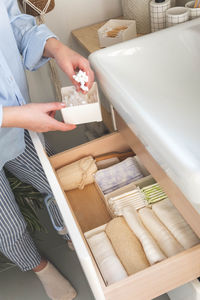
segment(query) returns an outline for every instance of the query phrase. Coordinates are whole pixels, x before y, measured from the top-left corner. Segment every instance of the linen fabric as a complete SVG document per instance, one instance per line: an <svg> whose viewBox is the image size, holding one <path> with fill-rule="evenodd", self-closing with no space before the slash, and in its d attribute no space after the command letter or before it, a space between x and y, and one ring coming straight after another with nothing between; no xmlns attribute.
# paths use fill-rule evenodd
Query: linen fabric
<svg viewBox="0 0 200 300"><path fill-rule="evenodd" d="M144 177L142 173L136 160L132 157L129 157L123 161L108 168L101 170L98 171L95 175L95 180L104 194L107 194L113 191L141 178Z"/></svg>
<svg viewBox="0 0 200 300"><path fill-rule="evenodd" d="M116 282L121 280L127 277L127 274L125 270L120 261L116 255L108 238L105 232L101 232L87 239L88 243L90 247L104 279L107 285L109 285Z"/></svg>
<svg viewBox="0 0 200 300"><path fill-rule="evenodd" d="M159 202L152 205L152 208L155 213L161 221L168 229L174 236L179 243L185 248L183 249L188 249L198 244L199 244L200 240L183 218L179 212L168 198L164 200Z"/></svg>
<svg viewBox="0 0 200 300"><path fill-rule="evenodd" d="M151 235L146 229L143 224L139 215L136 210L132 207L125 207L123 210L123 215L126 221L131 229L135 234L140 241L142 245L148 260L151 265L161 261L166 258L166 257L159 247L158 245Z"/></svg>
<svg viewBox="0 0 200 300"><path fill-rule="evenodd" d="M51 37L55 37L55 35L44 25L37 26L34 17L23 14L20 11L16 0L0 0L0 39L1 43L0 52L0 80L1 84L0 91L0 127L1 127L3 115L3 106L19 106L24 104L29 101L29 94L24 69L35 70L48 61L48 59L42 57L46 40ZM23 152L25 148L24 135L24 130L21 128L0 128L0 147L1 151L0 160L0 170L6 162L15 158Z"/></svg>
<svg viewBox="0 0 200 300"><path fill-rule="evenodd" d="M110 209L115 216L120 216L124 213L122 213L124 207L128 206L132 206L137 210L145 206L146 205L143 194L141 192L139 188L137 188L129 192L124 193L118 196L112 197L108 199L108 204Z"/></svg>
<svg viewBox="0 0 200 300"><path fill-rule="evenodd" d="M105 231L112 244L113 247L122 264L126 270L129 276L130 275L134 274L148 267L149 263L147 259L141 244L135 235L131 230L127 224L123 217L117 217L110 221L107 225Z"/></svg>
<svg viewBox="0 0 200 300"><path fill-rule="evenodd" d="M79 188L79 189L83 189L85 185L90 184L94 182L94 174L95 174L97 170L97 165L96 167L95 161L92 156L88 156L70 164L63 167L57 170L57 174L62 186L65 191L74 189Z"/></svg>
<svg viewBox="0 0 200 300"><path fill-rule="evenodd" d="M159 246L160 248L167 257L170 257L184 250L183 246L182 246L161 222L152 210L151 208L146 207L139 210L139 214L143 223L148 230L151 234Z"/></svg>

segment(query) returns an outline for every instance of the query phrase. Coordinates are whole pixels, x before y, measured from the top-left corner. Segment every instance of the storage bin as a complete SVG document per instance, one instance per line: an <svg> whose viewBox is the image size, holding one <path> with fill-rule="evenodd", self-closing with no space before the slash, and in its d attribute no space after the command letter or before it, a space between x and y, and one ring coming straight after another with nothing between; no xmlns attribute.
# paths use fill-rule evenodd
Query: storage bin
<svg viewBox="0 0 200 300"><path fill-rule="evenodd" d="M168 293L169 298L172 300L200 300L200 283L199 279L196 279L184 285L173 290L169 292Z"/></svg>
<svg viewBox="0 0 200 300"><path fill-rule="evenodd" d="M102 117L100 103L99 95L98 91L98 87L96 82L95 81L92 87L86 95L83 95L85 96L87 102L87 97L93 98L95 102L82 105L80 105L68 107L61 109L61 113L65 123L76 124L80 124L92 122L98 122L102 121ZM61 89L62 99L64 103L64 98L70 94L74 88L74 86L70 86L68 87L64 87Z"/></svg>
<svg viewBox="0 0 200 300"><path fill-rule="evenodd" d="M150 33L150 21L149 4L151 0L122 0L122 8L124 17L128 19L135 20L136 22L137 29L137 33L141 34L145 34Z"/></svg>
<svg viewBox="0 0 200 300"><path fill-rule="evenodd" d="M186 3L185 6L185 7L189 9L190 19L194 19L198 17L200 17L200 8L194 8L195 1L190 1Z"/></svg>
<svg viewBox="0 0 200 300"><path fill-rule="evenodd" d="M111 19L98 30L98 35L100 47L107 47L112 45L115 44L137 37L136 26L136 22L133 20L121 20ZM112 31L119 27L120 27L124 26L128 28L118 32L118 34L117 34L112 37L107 36L108 31Z"/></svg>
<svg viewBox="0 0 200 300"><path fill-rule="evenodd" d="M189 9L182 7L172 7L166 11L166 27L170 27L187 21L189 20Z"/></svg>

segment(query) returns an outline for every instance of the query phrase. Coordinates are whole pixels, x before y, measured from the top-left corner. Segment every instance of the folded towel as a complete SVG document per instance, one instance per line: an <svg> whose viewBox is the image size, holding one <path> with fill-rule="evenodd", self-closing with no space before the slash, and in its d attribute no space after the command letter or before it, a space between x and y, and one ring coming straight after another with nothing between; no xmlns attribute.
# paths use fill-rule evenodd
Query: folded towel
<svg viewBox="0 0 200 300"><path fill-rule="evenodd" d="M136 210L132 207L125 207L123 210L123 215L126 221L131 229L135 234L140 241L143 247L145 253L148 260L151 265L161 261L166 258L166 257L159 247L156 242L151 235L146 229L142 223L141 219Z"/></svg>
<svg viewBox="0 0 200 300"><path fill-rule="evenodd" d="M183 249L188 249L194 246L200 242L199 238L197 236L183 218L175 207L168 198L164 200L154 204L152 207L153 210L160 220L168 229L174 236L179 243L185 248Z"/></svg>
<svg viewBox="0 0 200 300"><path fill-rule="evenodd" d="M113 283L121 280L127 277L127 274L120 261L116 255L108 238L105 233L106 232L101 232L87 239L88 243L90 247L104 279L107 285L109 285Z"/></svg>
<svg viewBox="0 0 200 300"><path fill-rule="evenodd" d="M160 248L167 257L170 257L184 250L183 246L179 243L163 224L160 221L151 208L146 207L139 210L139 214L143 223L148 230L151 234L159 246Z"/></svg>
<svg viewBox="0 0 200 300"><path fill-rule="evenodd" d="M151 185L142 188L142 192L144 193L145 198L147 202L147 203L151 204L167 198L167 196L162 189L158 183Z"/></svg>
<svg viewBox="0 0 200 300"><path fill-rule="evenodd" d="M105 160L96 161L96 163L98 170L107 168L120 162L119 158L117 157L110 157L112 158L103 159Z"/></svg>
<svg viewBox="0 0 200 300"><path fill-rule="evenodd" d="M143 192L142 194L139 188L137 188L129 192L127 192L118 196L112 197L108 199L108 204L110 208L110 209L115 216L121 216L123 208L127 206L133 206L136 210L141 208L144 207L145 207L146 203L145 202Z"/></svg>
<svg viewBox="0 0 200 300"><path fill-rule="evenodd" d="M137 162L133 157L129 157L123 161L108 168L101 170L98 171L95 175L95 179L97 183L101 189L104 194L107 194L134 181L139 179L143 177L143 175L140 170L139 166Z"/></svg>
<svg viewBox="0 0 200 300"><path fill-rule="evenodd" d="M115 251L129 276L136 273L148 267L149 265L146 257L142 247L138 239L130 229L123 217L117 217L110 221L107 225L105 230L107 235L111 242Z"/></svg>
<svg viewBox="0 0 200 300"><path fill-rule="evenodd" d="M94 160L92 156L88 156L68 165L65 166L57 170L57 174L62 186L65 191L74 189L79 188L79 189L83 189L85 185L90 184L94 182L94 175L97 170L97 168Z"/></svg>

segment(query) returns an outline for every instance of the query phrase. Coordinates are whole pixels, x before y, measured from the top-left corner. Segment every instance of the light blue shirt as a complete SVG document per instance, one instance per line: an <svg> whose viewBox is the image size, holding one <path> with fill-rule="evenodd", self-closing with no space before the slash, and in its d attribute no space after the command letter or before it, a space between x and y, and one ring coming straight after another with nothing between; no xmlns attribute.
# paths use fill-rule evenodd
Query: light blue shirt
<svg viewBox="0 0 200 300"><path fill-rule="evenodd" d="M51 37L55 37L53 33L44 25L37 26L34 17L27 15L21 13L18 7L17 0L0 0L0 127L1 127L3 115L2 110L2 106L17 106L25 104L29 100L29 96L26 78L24 71L24 67L30 70L35 70L47 62L47 59L42 57L46 40ZM24 138L24 130L20 128L0 128L0 170L6 162L18 156L23 152L25 147Z"/></svg>

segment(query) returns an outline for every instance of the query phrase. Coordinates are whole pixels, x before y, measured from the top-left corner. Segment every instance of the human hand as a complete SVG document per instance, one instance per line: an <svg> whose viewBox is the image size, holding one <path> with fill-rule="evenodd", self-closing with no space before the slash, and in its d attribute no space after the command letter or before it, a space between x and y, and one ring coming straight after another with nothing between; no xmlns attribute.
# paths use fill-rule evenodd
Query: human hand
<svg viewBox="0 0 200 300"><path fill-rule="evenodd" d="M88 78L88 83L84 84L88 87L89 90L92 86L94 81L94 73L91 68L88 60L76 52L66 46L57 40L53 38L51 38L46 41L44 56L51 57L55 58L56 61L59 66L68 76L74 85L75 85L78 92L82 91L84 93L80 88L80 84L73 79L73 75L75 75L77 70L81 70L87 74Z"/></svg>
<svg viewBox="0 0 200 300"><path fill-rule="evenodd" d="M2 127L15 127L22 128L38 132L59 131L68 131L72 130L76 128L76 126L72 124L67 124L58 121L54 119L56 111L61 109L65 107L65 103L53 102L51 103L32 103L21 106L7 107L3 107L3 114Z"/></svg>

